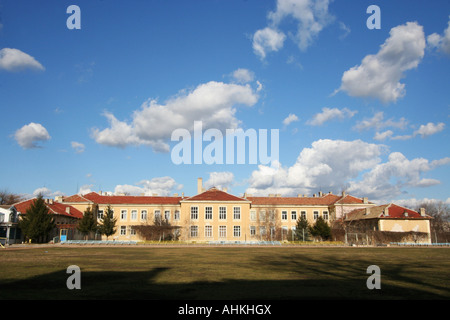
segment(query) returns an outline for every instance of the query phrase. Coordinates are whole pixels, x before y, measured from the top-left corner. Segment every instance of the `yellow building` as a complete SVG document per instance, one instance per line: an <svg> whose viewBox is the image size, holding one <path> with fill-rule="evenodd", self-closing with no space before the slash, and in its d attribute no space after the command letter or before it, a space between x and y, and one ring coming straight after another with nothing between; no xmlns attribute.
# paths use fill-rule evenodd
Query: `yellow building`
<svg viewBox="0 0 450 320"><path fill-rule="evenodd" d="M292 240L292 233L300 217L305 217L311 225L320 217L329 222L345 217L347 213L359 209L370 208L376 206L365 198L357 198L346 194L336 195L330 193L324 194L320 193L311 197L300 195L296 197L282 197L278 195L269 195L265 197L257 197L246 195L239 197L213 187L208 190L204 190L201 177L197 182L197 195L188 197L176 195L172 196L144 196L110 195L93 192L83 195L75 195L57 200L74 207L83 212L89 206L98 205L98 218L100 222L107 207L111 206L117 221L116 225L117 229L116 234L109 238L117 240L132 240L139 241L145 239L136 226L153 226L155 219L162 221L168 221L171 227L163 230L166 237L169 232L176 234L178 239L186 241L199 242L243 242L281 240Z"/></svg>

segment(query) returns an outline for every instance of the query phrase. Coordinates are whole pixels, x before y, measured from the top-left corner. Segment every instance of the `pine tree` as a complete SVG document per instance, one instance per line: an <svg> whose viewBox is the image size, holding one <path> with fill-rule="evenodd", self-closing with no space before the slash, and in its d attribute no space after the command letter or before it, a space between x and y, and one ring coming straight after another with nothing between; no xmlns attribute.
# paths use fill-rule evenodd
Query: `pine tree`
<svg viewBox="0 0 450 320"><path fill-rule="evenodd" d="M318 217L315 223L311 229L311 233L313 236L317 236L322 238L322 240L329 240L331 236L331 229L329 225L327 223L322 217Z"/></svg>
<svg viewBox="0 0 450 320"><path fill-rule="evenodd" d="M295 232L295 236L297 240L305 241L309 241L310 239L310 226L308 221L302 216L298 219Z"/></svg>
<svg viewBox="0 0 450 320"><path fill-rule="evenodd" d="M84 212L83 217L79 222L77 228L80 232L87 236L92 232L96 232L98 228L97 227L97 223L96 216L95 212L97 211L95 207L91 208L92 207L88 207Z"/></svg>
<svg viewBox="0 0 450 320"><path fill-rule="evenodd" d="M39 243L46 242L51 232L55 227L55 223L52 214L50 214L42 195L39 195L31 204L26 213L19 222L19 226L23 233L26 239Z"/></svg>
<svg viewBox="0 0 450 320"><path fill-rule="evenodd" d="M112 235L115 234L116 230L115 226L117 220L118 219L114 218L113 211L110 205L109 204L103 217L103 221L99 228L100 233L106 236L107 238Z"/></svg>

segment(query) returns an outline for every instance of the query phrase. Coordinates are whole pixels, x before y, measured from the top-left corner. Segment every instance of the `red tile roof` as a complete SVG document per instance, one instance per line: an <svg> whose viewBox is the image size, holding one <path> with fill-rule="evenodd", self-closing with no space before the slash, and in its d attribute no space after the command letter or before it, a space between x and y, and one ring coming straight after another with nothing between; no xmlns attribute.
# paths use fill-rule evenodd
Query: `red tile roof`
<svg viewBox="0 0 450 320"><path fill-rule="evenodd" d="M331 194L327 194L319 197L276 197L278 196L270 197L247 197L247 199L251 201L253 205L331 205L341 198L336 195Z"/></svg>
<svg viewBox="0 0 450 320"><path fill-rule="evenodd" d="M419 212L391 203L372 207L367 211L364 209L356 209L352 211L347 214L346 220L372 219L432 219L432 217L428 215L422 216Z"/></svg>
<svg viewBox="0 0 450 320"><path fill-rule="evenodd" d="M87 194L83 195L83 198L89 201L93 202L97 204L179 204L181 197L177 197L153 196L131 196L101 195L95 192L92 192ZM64 201L68 201L65 198Z"/></svg>
<svg viewBox="0 0 450 320"><path fill-rule="evenodd" d="M45 202L46 205L50 212L49 213L71 217L80 219L83 217L83 213L77 209L69 205L57 202L49 203ZM13 205L20 214L26 214L26 212L31 205L37 198L26 200Z"/></svg>
<svg viewBox="0 0 450 320"><path fill-rule="evenodd" d="M192 197L184 199L184 201L219 201L248 202L249 200L232 195L228 193L215 188L212 188L208 190Z"/></svg>

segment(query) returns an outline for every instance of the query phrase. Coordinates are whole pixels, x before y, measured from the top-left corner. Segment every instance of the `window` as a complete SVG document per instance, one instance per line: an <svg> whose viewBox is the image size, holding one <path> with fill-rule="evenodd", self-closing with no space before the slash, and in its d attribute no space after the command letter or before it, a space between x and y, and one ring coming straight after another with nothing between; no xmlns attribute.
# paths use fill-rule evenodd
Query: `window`
<svg viewBox="0 0 450 320"><path fill-rule="evenodd" d="M97 219L101 220L103 219L104 211L102 210L98 210L97 215Z"/></svg>
<svg viewBox="0 0 450 320"><path fill-rule="evenodd" d="M212 220L213 216L212 209L212 207L205 207L205 220Z"/></svg>
<svg viewBox="0 0 450 320"><path fill-rule="evenodd" d="M233 229L233 233L234 237L240 237L241 235L241 227L239 226L234 226Z"/></svg>
<svg viewBox="0 0 450 320"><path fill-rule="evenodd" d="M131 227L130 228L130 235L136 235L136 229L135 229Z"/></svg>
<svg viewBox="0 0 450 320"><path fill-rule="evenodd" d="M176 221L180 220L180 211L179 210L175 210L174 216L174 220L178 220Z"/></svg>
<svg viewBox="0 0 450 320"><path fill-rule="evenodd" d="M323 211L323 218L324 220L328 220L328 211Z"/></svg>
<svg viewBox="0 0 450 320"><path fill-rule="evenodd" d="M154 213L154 217L155 221L159 221L161 218L161 214L160 210L155 210Z"/></svg>
<svg viewBox="0 0 450 320"><path fill-rule="evenodd" d="M315 220L317 220L319 213L318 211L314 211L313 214L314 221Z"/></svg>
<svg viewBox="0 0 450 320"><path fill-rule="evenodd" d="M170 210L165 210L164 217L166 221L170 221Z"/></svg>
<svg viewBox="0 0 450 320"><path fill-rule="evenodd" d="M190 236L193 237L198 237L198 226L191 226L190 229Z"/></svg>
<svg viewBox="0 0 450 320"><path fill-rule="evenodd" d="M291 211L291 220L292 220L296 221L297 219L297 212L295 211Z"/></svg>
<svg viewBox="0 0 450 320"><path fill-rule="evenodd" d="M198 220L198 207L191 207L191 220Z"/></svg>
<svg viewBox="0 0 450 320"><path fill-rule="evenodd" d="M265 226L260 226L260 234L261 236L265 236L266 234L266 230Z"/></svg>
<svg viewBox="0 0 450 320"><path fill-rule="evenodd" d="M233 207L233 219L236 220L240 220L241 218L241 214L240 209L242 208L238 207Z"/></svg>
<svg viewBox="0 0 450 320"><path fill-rule="evenodd" d="M205 226L205 237L212 237L212 226Z"/></svg>
<svg viewBox="0 0 450 320"><path fill-rule="evenodd" d="M282 220L287 220L288 214L288 212L286 211L282 211Z"/></svg>
<svg viewBox="0 0 450 320"><path fill-rule="evenodd" d="M142 221L146 221L147 219L147 214L148 216L147 210L141 210L141 219Z"/></svg>
<svg viewBox="0 0 450 320"><path fill-rule="evenodd" d="M256 234L256 227L254 226L250 226L250 236L255 236Z"/></svg>
<svg viewBox="0 0 450 320"><path fill-rule="evenodd" d="M127 218L127 210L121 210L121 220L126 220Z"/></svg>
<svg viewBox="0 0 450 320"><path fill-rule="evenodd" d="M226 218L226 207L219 207L219 219L222 220L226 220L227 216Z"/></svg>
<svg viewBox="0 0 450 320"><path fill-rule="evenodd" d="M306 219L306 211L301 211L301 219L307 220Z"/></svg>
<svg viewBox="0 0 450 320"><path fill-rule="evenodd" d="M126 226L121 226L120 229L120 235L126 235Z"/></svg>
<svg viewBox="0 0 450 320"><path fill-rule="evenodd" d="M131 220L137 220L137 210L132 210L131 213Z"/></svg>
<svg viewBox="0 0 450 320"><path fill-rule="evenodd" d="M219 237L222 238L226 238L226 226L219 226Z"/></svg>
<svg viewBox="0 0 450 320"><path fill-rule="evenodd" d="M255 210L251 210L250 213L250 220L252 221L256 221L256 212Z"/></svg>
<svg viewBox="0 0 450 320"><path fill-rule="evenodd" d="M269 213L270 221L275 221L275 210L270 210Z"/></svg>
<svg viewBox="0 0 450 320"><path fill-rule="evenodd" d="M261 210L260 213L260 221L265 221L266 219L266 212L265 210Z"/></svg>

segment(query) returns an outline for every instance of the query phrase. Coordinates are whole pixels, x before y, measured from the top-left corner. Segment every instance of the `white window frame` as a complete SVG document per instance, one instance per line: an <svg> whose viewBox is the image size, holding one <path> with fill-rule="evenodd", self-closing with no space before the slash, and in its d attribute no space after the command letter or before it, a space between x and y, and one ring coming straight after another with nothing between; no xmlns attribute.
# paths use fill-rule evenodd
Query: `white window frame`
<svg viewBox="0 0 450 320"><path fill-rule="evenodd" d="M120 226L120 235L125 235L127 234L126 230L127 232L127 227L125 226Z"/></svg>
<svg viewBox="0 0 450 320"><path fill-rule="evenodd" d="M198 220L198 206L191 206L190 209L190 219L193 220Z"/></svg>
<svg viewBox="0 0 450 320"><path fill-rule="evenodd" d="M212 238L213 236L213 227L210 225L206 225L205 228L205 237L208 238Z"/></svg>
<svg viewBox="0 0 450 320"><path fill-rule="evenodd" d="M227 236L227 227L225 226L219 226L219 238L226 238Z"/></svg>
<svg viewBox="0 0 450 320"><path fill-rule="evenodd" d="M281 218L283 221L287 221L288 219L288 211L286 210L282 210L281 214Z"/></svg>
<svg viewBox="0 0 450 320"><path fill-rule="evenodd" d="M319 211L314 211L313 214L313 219L316 220L318 219L319 215Z"/></svg>
<svg viewBox="0 0 450 320"><path fill-rule="evenodd" d="M241 208L240 206L237 206L233 207L233 220L235 220L240 221L241 219Z"/></svg>
<svg viewBox="0 0 450 320"><path fill-rule="evenodd" d="M323 211L322 214L323 219L326 221L330 218L329 217L328 211Z"/></svg>
<svg viewBox="0 0 450 320"><path fill-rule="evenodd" d="M164 218L166 221L170 221L171 217L171 210L164 210Z"/></svg>
<svg viewBox="0 0 450 320"><path fill-rule="evenodd" d="M240 238L241 236L241 226L233 226L233 237L236 238Z"/></svg>
<svg viewBox="0 0 450 320"><path fill-rule="evenodd" d="M295 210L291 210L291 220L292 220L296 221L297 219L297 211Z"/></svg>
<svg viewBox="0 0 450 320"><path fill-rule="evenodd" d="M129 210L123 209L122 208L120 217L122 221L126 221L127 219L127 211Z"/></svg>
<svg viewBox="0 0 450 320"><path fill-rule="evenodd" d="M223 206L219 207L219 220L227 220L227 207Z"/></svg>
<svg viewBox="0 0 450 320"><path fill-rule="evenodd" d="M211 206L206 206L205 209L205 220L212 220L213 218L213 207ZM211 210L210 211L210 212L207 211Z"/></svg>
<svg viewBox="0 0 450 320"><path fill-rule="evenodd" d="M131 209L131 220L133 221L137 220L137 215L138 211L137 209L133 209L132 211Z"/></svg>
<svg viewBox="0 0 450 320"><path fill-rule="evenodd" d="M174 215L174 219L175 221L179 221L180 219L180 210L175 210Z"/></svg>
<svg viewBox="0 0 450 320"><path fill-rule="evenodd" d="M144 210L141 210L141 216L140 214L141 221L147 221L148 215L148 211L146 209L142 209Z"/></svg>
<svg viewBox="0 0 450 320"><path fill-rule="evenodd" d="M193 238L197 238L199 236L198 233L198 229L199 229L197 225L193 226L191 226L190 229L190 237Z"/></svg>
<svg viewBox="0 0 450 320"><path fill-rule="evenodd" d="M250 210L250 220L252 221L256 221L256 210Z"/></svg>

